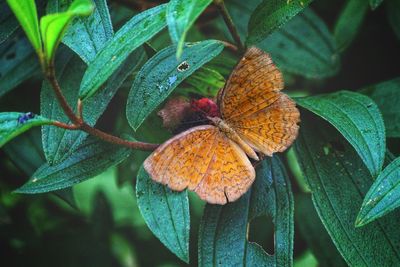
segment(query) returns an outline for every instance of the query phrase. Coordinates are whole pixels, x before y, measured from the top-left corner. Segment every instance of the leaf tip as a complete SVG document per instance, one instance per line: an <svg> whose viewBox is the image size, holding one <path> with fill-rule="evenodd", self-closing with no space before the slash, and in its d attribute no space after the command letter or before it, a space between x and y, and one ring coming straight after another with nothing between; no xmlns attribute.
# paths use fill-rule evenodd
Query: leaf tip
<svg viewBox="0 0 400 267"><path fill-rule="evenodd" d="M369 220L366 219L365 216L360 213L359 215L358 213L358 215L355 222L355 227L358 228L363 226L367 224L368 222L369 224Z"/></svg>

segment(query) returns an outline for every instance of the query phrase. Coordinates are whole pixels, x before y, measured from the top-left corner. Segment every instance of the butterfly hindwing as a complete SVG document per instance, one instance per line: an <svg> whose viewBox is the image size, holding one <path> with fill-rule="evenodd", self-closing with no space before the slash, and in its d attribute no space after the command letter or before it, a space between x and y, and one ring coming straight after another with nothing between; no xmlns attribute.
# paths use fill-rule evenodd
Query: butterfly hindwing
<svg viewBox="0 0 400 267"><path fill-rule="evenodd" d="M243 116L232 122L232 126L242 139L252 147L266 155L271 156L275 152L282 152L288 148L293 142L297 136L299 127L298 124L300 116L299 112L293 100L291 100L286 94L280 94L279 98L271 105L259 111L248 116Z"/></svg>
<svg viewBox="0 0 400 267"><path fill-rule="evenodd" d="M244 152L235 143L230 140L216 127L209 125L205 125L192 128L172 138L158 148L148 157L144 163L144 167L153 179L157 182L167 185L174 190L180 191L186 188L194 191L204 200L210 203L220 204L224 204L228 201L234 201L247 191L255 177L255 172L253 167Z"/></svg>

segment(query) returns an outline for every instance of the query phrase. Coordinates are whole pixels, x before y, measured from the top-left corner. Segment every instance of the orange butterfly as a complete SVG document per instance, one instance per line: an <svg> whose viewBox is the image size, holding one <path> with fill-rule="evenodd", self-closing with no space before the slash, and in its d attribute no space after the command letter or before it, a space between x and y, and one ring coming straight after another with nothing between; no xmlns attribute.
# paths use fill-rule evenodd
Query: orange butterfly
<svg viewBox="0 0 400 267"><path fill-rule="evenodd" d="M214 125L205 125L194 127L173 137L155 150L144 162L144 168L149 173L153 180L168 186L173 190L181 191L187 188L197 193L200 198L210 203L221 204L235 201L247 191L255 179L255 170L247 156L255 160L259 160L256 151L272 157L273 152L281 152L291 145L298 133L299 112L294 103L287 95L280 92L284 85L281 73L275 66L268 54L253 46L247 51L230 76L225 86L220 93L218 102L221 117L207 117Z"/></svg>

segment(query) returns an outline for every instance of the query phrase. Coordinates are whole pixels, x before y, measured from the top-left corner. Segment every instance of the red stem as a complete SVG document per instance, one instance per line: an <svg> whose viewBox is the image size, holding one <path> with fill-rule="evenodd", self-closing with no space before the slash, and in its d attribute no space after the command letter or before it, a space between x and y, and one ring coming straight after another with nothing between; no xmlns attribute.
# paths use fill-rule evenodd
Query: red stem
<svg viewBox="0 0 400 267"><path fill-rule="evenodd" d="M131 141L125 140L113 135L104 132L89 125L83 121L82 114L82 103L79 99L78 104L78 117L74 112L67 102L63 94L60 86L56 78L55 72L53 66L49 66L46 73L46 77L50 83L55 93L56 97L62 108L65 114L66 114L73 124L66 124L58 121L54 121L52 125L66 129L71 130L80 130L84 131L105 141L115 144L120 145L134 149L146 151L152 151L156 149L159 145L150 143Z"/></svg>

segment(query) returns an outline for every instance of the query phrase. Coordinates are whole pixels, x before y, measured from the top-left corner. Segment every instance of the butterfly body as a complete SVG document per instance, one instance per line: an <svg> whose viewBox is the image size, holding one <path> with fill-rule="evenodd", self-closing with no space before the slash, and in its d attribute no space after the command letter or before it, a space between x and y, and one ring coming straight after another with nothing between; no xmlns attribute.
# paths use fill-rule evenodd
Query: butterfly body
<svg viewBox="0 0 400 267"><path fill-rule="evenodd" d="M248 145L236 132L231 126L222 119L218 117L208 117L209 120L217 127L218 127L221 132L226 135L229 139L233 141L240 146L243 151L250 157L255 160L259 160L259 159L256 153L253 148Z"/></svg>
<svg viewBox="0 0 400 267"><path fill-rule="evenodd" d="M202 125L191 128L173 137L157 148L144 162L144 167L154 181L164 184L173 190L181 191L187 188L197 193L199 197L209 203L220 204L235 201L249 189L255 178L255 170L248 157L258 160L257 152L270 156L274 153L286 150L296 138L298 130L299 114L294 102L286 95L280 92L283 87L283 80L280 71L276 68L268 54L254 47L249 49L233 71L224 88L220 91L218 99L218 116L206 116L213 125ZM200 109L211 104L206 101L197 103Z"/></svg>

